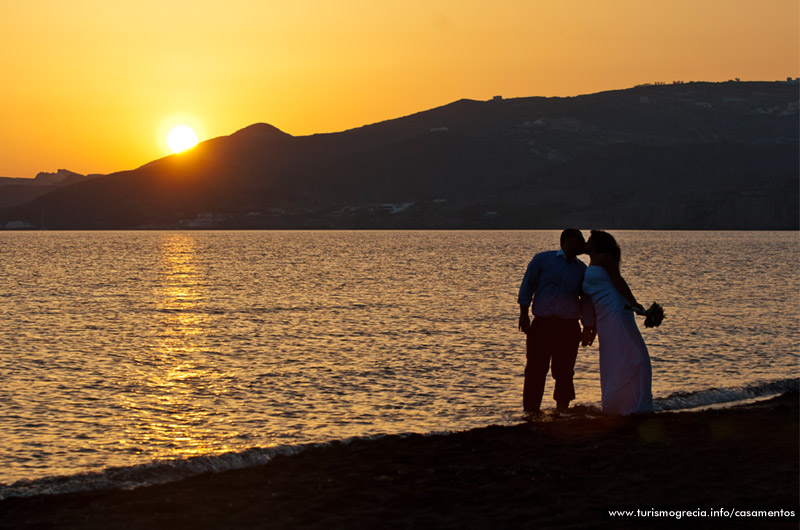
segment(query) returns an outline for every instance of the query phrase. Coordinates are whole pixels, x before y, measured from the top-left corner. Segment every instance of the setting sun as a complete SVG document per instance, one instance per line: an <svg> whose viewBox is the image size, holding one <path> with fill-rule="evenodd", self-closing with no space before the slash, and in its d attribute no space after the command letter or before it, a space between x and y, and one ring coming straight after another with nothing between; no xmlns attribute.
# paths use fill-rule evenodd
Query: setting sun
<svg viewBox="0 0 800 530"><path fill-rule="evenodd" d="M252 0L96 1L50 2L4 2L0 6L0 50L0 71L5 81L0 88L0 177L30 177L44 170L63 167L82 174L104 174L137 167L178 150L167 144L168 133L180 124L192 129L200 141L227 135L257 122L269 123L294 136L338 132L413 114L458 100L550 96L567 97L628 88L639 84L680 81L774 81L800 77L800 3L796 0L728 0L653 2L623 0L555 2L508 0L489 4L475 0L438 0L434 2L293 2L275 10L273 3ZM59 79L57 94L45 89Z"/></svg>
<svg viewBox="0 0 800 530"><path fill-rule="evenodd" d="M167 143L170 149L175 153L179 153L195 146L199 140L193 128L183 125L172 128L167 137Z"/></svg>

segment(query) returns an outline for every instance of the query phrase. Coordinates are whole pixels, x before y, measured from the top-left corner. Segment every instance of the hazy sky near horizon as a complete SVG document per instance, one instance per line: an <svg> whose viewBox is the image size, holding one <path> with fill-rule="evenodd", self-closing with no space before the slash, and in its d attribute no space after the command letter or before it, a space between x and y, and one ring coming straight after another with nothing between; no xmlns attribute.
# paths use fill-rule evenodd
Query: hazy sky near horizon
<svg viewBox="0 0 800 530"><path fill-rule="evenodd" d="M800 8L797 0L506 0L407 0L401 3L370 0L297 0L291 3L268 0L38 0L34 2L0 1L0 176L32 177L38 172L65 168L82 173L107 173L136 167L168 154L165 138L169 128L182 122L195 128L201 140L232 133L255 122L267 122L293 135L334 132L410 114L464 98L571 96L659 81L783 80L800 76Z"/></svg>

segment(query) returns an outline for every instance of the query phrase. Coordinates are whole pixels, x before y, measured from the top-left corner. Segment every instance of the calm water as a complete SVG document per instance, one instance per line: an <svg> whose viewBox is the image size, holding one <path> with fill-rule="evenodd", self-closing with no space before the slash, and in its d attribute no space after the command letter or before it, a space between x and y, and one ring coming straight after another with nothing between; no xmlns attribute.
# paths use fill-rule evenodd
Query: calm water
<svg viewBox="0 0 800 530"><path fill-rule="evenodd" d="M506 232L198 232L0 233L0 278L0 483L175 459L384 433L445 431L520 420L525 337L516 330L516 292L532 253L557 247L558 231ZM711 388L734 390L798 377L800 239L797 232L624 232L615 232L623 248L623 272L642 303L662 302L668 317L662 328L642 330L652 356L655 395L664 408L688 395L720 400ZM576 370L577 402L592 406L600 403L597 345L581 351Z"/></svg>

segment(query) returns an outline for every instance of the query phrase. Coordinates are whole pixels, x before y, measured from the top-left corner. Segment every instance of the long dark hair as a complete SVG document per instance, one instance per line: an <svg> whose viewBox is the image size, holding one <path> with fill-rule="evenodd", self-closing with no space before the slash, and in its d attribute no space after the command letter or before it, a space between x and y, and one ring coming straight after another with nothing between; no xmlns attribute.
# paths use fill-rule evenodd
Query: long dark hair
<svg viewBox="0 0 800 530"><path fill-rule="evenodd" d="M591 230L591 234L587 244L593 245L596 252L601 253L608 253L612 255L618 263L621 261L621 250L614 237L610 234L601 230Z"/></svg>

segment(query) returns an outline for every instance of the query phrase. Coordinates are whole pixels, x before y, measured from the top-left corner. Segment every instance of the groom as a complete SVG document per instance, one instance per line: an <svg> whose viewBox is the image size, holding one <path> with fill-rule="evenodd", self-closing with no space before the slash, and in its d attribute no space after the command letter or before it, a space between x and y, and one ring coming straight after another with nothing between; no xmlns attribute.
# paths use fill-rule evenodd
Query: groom
<svg viewBox="0 0 800 530"><path fill-rule="evenodd" d="M573 381L574 367L580 343L591 344L595 335L595 319L591 300L582 294L582 284L586 265L575 256L585 253L585 241L581 232L575 228L562 231L560 242L561 250L541 252L535 255L528 266L519 291L518 300L520 308L519 329L526 333L527 360L523 396L523 404L525 412L539 412L547 375L552 363L552 375L555 380L554 397L558 410L566 410L575 396ZM531 302L534 317L532 323L528 313ZM583 331L579 323L580 318L583 322Z"/></svg>

